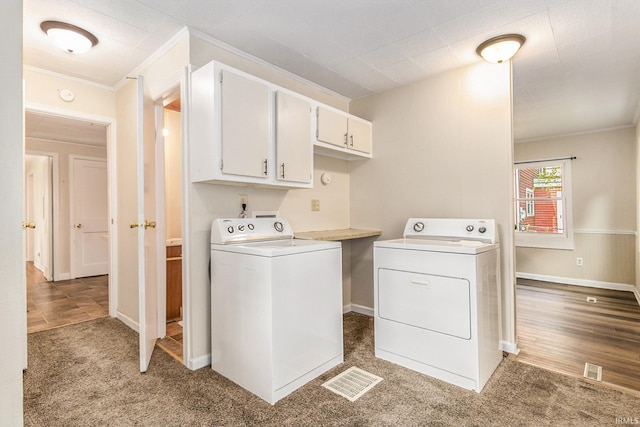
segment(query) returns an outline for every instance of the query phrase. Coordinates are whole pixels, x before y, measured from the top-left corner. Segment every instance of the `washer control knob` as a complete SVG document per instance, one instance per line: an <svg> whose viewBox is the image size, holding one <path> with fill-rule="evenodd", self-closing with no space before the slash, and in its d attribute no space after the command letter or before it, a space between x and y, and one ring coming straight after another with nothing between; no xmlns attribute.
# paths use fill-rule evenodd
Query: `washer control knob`
<svg viewBox="0 0 640 427"><path fill-rule="evenodd" d="M283 224L279 221L278 221L274 223L274 228L277 232L281 232L285 229L284 228Z"/></svg>
<svg viewBox="0 0 640 427"><path fill-rule="evenodd" d="M250 224L247 225L247 228L252 231L253 229L254 231L254 225L250 223Z"/></svg>
<svg viewBox="0 0 640 427"><path fill-rule="evenodd" d="M466 231L471 232L474 230L474 226L473 225L469 225L467 226L466 227Z"/></svg>
<svg viewBox="0 0 640 427"><path fill-rule="evenodd" d="M244 231L245 227L244 225L238 225L238 231L242 232Z"/></svg>
<svg viewBox="0 0 640 427"><path fill-rule="evenodd" d="M423 222L418 222L414 224L413 229L416 232L421 232L423 231L425 227Z"/></svg>
<svg viewBox="0 0 640 427"><path fill-rule="evenodd" d="M483 226L478 229L479 233L485 233L486 231L486 227Z"/></svg>
<svg viewBox="0 0 640 427"><path fill-rule="evenodd" d="M233 234L234 232L234 227L232 226L228 226L227 229L228 233Z"/></svg>

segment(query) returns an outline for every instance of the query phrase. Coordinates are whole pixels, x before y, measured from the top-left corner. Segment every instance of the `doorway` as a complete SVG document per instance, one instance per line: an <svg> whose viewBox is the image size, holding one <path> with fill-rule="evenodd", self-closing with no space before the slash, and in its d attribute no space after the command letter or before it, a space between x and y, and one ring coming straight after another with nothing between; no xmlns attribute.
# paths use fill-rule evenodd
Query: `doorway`
<svg viewBox="0 0 640 427"><path fill-rule="evenodd" d="M67 325L109 315L109 272L105 270L89 274L74 274L71 261L74 233L72 213L75 205L70 197L72 191L70 175L73 156L97 158L106 165L107 159L107 138L109 125L89 120L61 116L45 112L27 110L25 117L25 216L28 220L26 265L27 307L27 331L33 332ZM104 222L109 215L106 197L108 189L104 187ZM102 240L109 237L108 225L101 233ZM108 261L108 248L105 255ZM87 277L74 279L82 275ZM102 184L108 186L106 180Z"/></svg>
<svg viewBox="0 0 640 427"><path fill-rule="evenodd" d="M157 342L159 347L180 362L184 364L183 315L182 303L183 299L182 272L183 268L182 245L182 183L181 116L180 98L177 94L164 99L162 113L162 149L158 161L163 177L159 181L163 183L164 191L158 191L159 199L164 199L158 208L164 212L164 226L165 245L164 254L165 270L164 303L159 300L159 306L164 305L165 310L160 309L159 312L164 314L163 318L158 320L165 323L166 327L164 337Z"/></svg>

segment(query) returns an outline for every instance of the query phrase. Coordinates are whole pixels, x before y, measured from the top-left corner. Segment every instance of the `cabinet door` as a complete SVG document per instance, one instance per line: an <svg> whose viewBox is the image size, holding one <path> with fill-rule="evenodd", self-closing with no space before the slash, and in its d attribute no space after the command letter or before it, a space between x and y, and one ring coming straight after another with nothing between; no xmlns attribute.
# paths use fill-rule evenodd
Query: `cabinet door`
<svg viewBox="0 0 640 427"><path fill-rule="evenodd" d="M349 117L348 124L349 135L348 140L348 147L351 149L367 153L371 153L372 142L371 129L371 124L350 118Z"/></svg>
<svg viewBox="0 0 640 427"><path fill-rule="evenodd" d="M263 83L235 74L228 70L223 69L220 74L221 86L221 139L222 173L227 174L267 178L267 172L269 145L269 88Z"/></svg>
<svg viewBox="0 0 640 427"><path fill-rule="evenodd" d="M317 140L338 146L346 147L347 143L347 119L346 115L337 113L331 110L320 107L317 107Z"/></svg>
<svg viewBox="0 0 640 427"><path fill-rule="evenodd" d="M307 101L279 90L276 94L276 150L277 180L282 181L290 181L307 183L311 182L312 166L311 113L311 106Z"/></svg>

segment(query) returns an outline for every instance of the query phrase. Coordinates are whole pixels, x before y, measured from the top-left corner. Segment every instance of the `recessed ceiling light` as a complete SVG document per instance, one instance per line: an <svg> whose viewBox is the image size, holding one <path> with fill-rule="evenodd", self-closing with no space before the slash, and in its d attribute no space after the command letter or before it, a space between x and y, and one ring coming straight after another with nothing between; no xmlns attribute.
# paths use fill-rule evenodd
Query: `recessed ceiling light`
<svg viewBox="0 0 640 427"><path fill-rule="evenodd" d="M476 50L477 54L487 61L493 63L501 63L510 59L514 56L527 39L523 36L518 34L507 34L491 38L480 44Z"/></svg>
<svg viewBox="0 0 640 427"><path fill-rule="evenodd" d="M40 24L41 29L52 39L56 46L70 53L80 54L85 53L92 47L98 43L98 38L86 30L71 24L57 21L45 21Z"/></svg>

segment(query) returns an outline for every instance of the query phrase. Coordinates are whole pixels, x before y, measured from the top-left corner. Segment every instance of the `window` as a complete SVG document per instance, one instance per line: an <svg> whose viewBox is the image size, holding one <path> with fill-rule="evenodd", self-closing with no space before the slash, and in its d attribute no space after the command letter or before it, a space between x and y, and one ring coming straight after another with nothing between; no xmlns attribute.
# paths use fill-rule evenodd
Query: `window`
<svg viewBox="0 0 640 427"><path fill-rule="evenodd" d="M515 216L516 232L515 240L516 246L535 247L561 249L573 249L573 236L571 212L571 178L570 160L560 160L558 161L532 162L523 162L515 165Z"/></svg>

